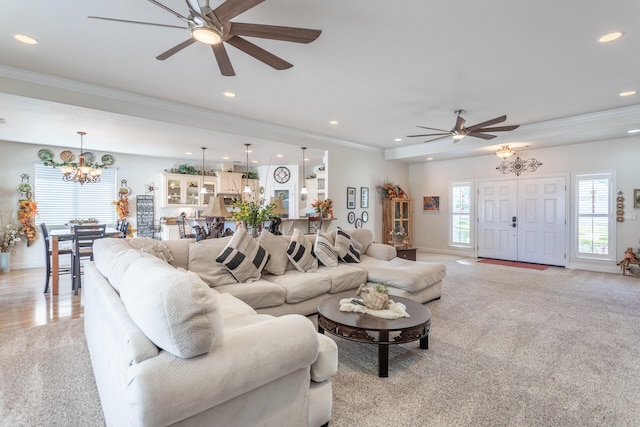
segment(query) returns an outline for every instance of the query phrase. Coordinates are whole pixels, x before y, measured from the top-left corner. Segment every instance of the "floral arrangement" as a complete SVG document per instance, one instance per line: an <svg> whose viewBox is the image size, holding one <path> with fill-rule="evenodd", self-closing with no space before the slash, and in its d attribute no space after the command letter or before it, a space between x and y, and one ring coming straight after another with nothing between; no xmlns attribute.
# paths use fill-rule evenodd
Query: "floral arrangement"
<svg viewBox="0 0 640 427"><path fill-rule="evenodd" d="M17 243L19 243L23 234L21 224L13 220L11 215L2 213L0 217L0 252L11 252Z"/></svg>
<svg viewBox="0 0 640 427"><path fill-rule="evenodd" d="M19 202L18 221L22 224L21 231L26 236L27 246L31 246L37 238L37 229L35 223L35 216L38 212L36 201L26 200L20 200Z"/></svg>
<svg viewBox="0 0 640 427"><path fill-rule="evenodd" d="M333 207L332 200L330 199L326 199L321 201L316 200L310 205L314 208L316 212L324 214L328 213L332 208Z"/></svg>
<svg viewBox="0 0 640 427"><path fill-rule="evenodd" d="M247 227L258 228L266 221L270 221L277 216L272 213L276 206L275 204L268 204L264 206L260 203L253 201L248 202L236 198L233 203L234 210L232 213L232 218L236 221L241 221L246 224Z"/></svg>
<svg viewBox="0 0 640 427"><path fill-rule="evenodd" d="M116 212L120 221L122 221L129 216L129 204L128 199L126 196L122 196L118 199L111 203L115 205Z"/></svg>
<svg viewBox="0 0 640 427"><path fill-rule="evenodd" d="M404 198L402 199L408 198L408 194L398 186L393 184L389 182L384 182L384 183L377 185L376 189L381 199L390 198Z"/></svg>

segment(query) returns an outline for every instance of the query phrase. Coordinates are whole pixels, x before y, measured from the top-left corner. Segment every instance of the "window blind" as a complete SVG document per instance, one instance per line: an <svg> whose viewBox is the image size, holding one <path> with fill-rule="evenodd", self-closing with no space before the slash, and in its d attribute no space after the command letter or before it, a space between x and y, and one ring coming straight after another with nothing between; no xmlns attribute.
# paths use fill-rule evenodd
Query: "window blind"
<svg viewBox="0 0 640 427"><path fill-rule="evenodd" d="M116 199L117 190L116 185L116 169L110 168L104 169L100 182L80 184L75 182L66 182L62 180L62 174L59 169L37 163L35 167L34 198L38 206L38 214L36 218L36 224L45 223L49 226L61 226L67 224L70 220L79 219L96 218L99 223L110 224L115 224L116 220L115 206L111 203Z"/></svg>

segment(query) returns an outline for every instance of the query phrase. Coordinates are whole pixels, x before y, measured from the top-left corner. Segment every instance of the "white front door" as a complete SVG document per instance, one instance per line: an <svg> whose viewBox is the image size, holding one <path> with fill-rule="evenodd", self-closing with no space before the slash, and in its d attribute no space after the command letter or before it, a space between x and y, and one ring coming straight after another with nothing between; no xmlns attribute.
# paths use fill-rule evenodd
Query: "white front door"
<svg viewBox="0 0 640 427"><path fill-rule="evenodd" d="M555 177L479 182L478 213L478 256L483 257L562 266L566 264L565 252L566 232L566 177Z"/></svg>

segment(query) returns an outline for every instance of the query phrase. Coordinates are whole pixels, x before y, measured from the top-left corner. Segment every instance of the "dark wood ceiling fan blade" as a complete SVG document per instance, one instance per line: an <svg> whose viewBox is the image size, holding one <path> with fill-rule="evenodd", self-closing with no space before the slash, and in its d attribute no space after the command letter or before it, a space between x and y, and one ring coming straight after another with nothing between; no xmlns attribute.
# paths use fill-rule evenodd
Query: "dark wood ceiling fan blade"
<svg viewBox="0 0 640 427"><path fill-rule="evenodd" d="M439 133L427 134L411 135L407 135L407 137L417 137L436 136L446 136L450 135L450 132L445 132L447 133Z"/></svg>
<svg viewBox="0 0 640 427"><path fill-rule="evenodd" d="M477 129L472 132L494 132L511 131L516 129L520 126L518 125L513 125L509 126L504 126L485 128Z"/></svg>
<svg viewBox="0 0 640 427"><path fill-rule="evenodd" d="M448 130L441 129L428 127L416 125L418 126L415 126L424 129L433 130L442 132L447 133L451 132Z"/></svg>
<svg viewBox="0 0 640 427"><path fill-rule="evenodd" d="M238 36L233 36L225 41L240 50L277 70L284 70L293 67L293 65L271 53L248 41Z"/></svg>
<svg viewBox="0 0 640 427"><path fill-rule="evenodd" d="M235 76L235 73L229 57L225 47L223 43L219 43L211 46L215 57L219 67L220 71L223 76Z"/></svg>
<svg viewBox="0 0 640 427"><path fill-rule="evenodd" d="M292 27L269 25L232 22L230 33L234 35L242 36L263 38L284 41L300 43L309 43L317 39L321 33L321 30Z"/></svg>
<svg viewBox="0 0 640 427"><path fill-rule="evenodd" d="M216 16L220 23L224 23L230 20L244 12L252 8L266 0L227 0L211 12Z"/></svg>
<svg viewBox="0 0 640 427"><path fill-rule="evenodd" d="M496 137L496 135L492 135L484 133L472 132L468 133L467 132L467 136L475 137L487 140L492 139Z"/></svg>
<svg viewBox="0 0 640 427"><path fill-rule="evenodd" d="M185 48L196 42L197 41L193 38L189 38L189 39L175 46L161 54L156 57L157 60L164 60L175 54Z"/></svg>
<svg viewBox="0 0 640 427"><path fill-rule="evenodd" d="M440 136L440 137L425 141L422 142L424 143L432 142L434 141L447 138L450 136L448 135L444 135L446 136Z"/></svg>
<svg viewBox="0 0 640 427"><path fill-rule="evenodd" d="M88 18L102 20L118 22L136 24L163 27L181 29L188 29L188 27L171 25L154 23L148 22L128 20L119 19L93 16L88 16Z"/></svg>
<svg viewBox="0 0 640 427"><path fill-rule="evenodd" d="M504 115L487 121L476 124L465 129L469 132L471 132L478 129L485 128L486 126L490 126L494 124L500 123L505 121L507 117L508 116Z"/></svg>

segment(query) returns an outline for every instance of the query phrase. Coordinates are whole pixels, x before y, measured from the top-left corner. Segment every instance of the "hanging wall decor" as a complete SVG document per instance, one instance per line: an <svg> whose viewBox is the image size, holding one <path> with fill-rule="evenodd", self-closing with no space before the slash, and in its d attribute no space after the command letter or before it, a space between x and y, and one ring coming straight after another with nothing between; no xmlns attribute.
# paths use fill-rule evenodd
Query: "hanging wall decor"
<svg viewBox="0 0 640 427"><path fill-rule="evenodd" d="M518 177L523 171L532 172L536 171L538 167L543 164L534 158L525 160L520 159L520 157L516 157L516 159L512 161L503 161L496 169L500 171L502 174L515 173Z"/></svg>
<svg viewBox="0 0 640 427"><path fill-rule="evenodd" d="M29 182L29 174L21 174L21 182L18 186L18 190L21 194L21 198L19 202L18 219L22 226L21 231L26 237L27 246L33 245L37 237L37 228L35 224L35 216L38 212L36 202L32 200L33 193L32 190L32 186Z"/></svg>

